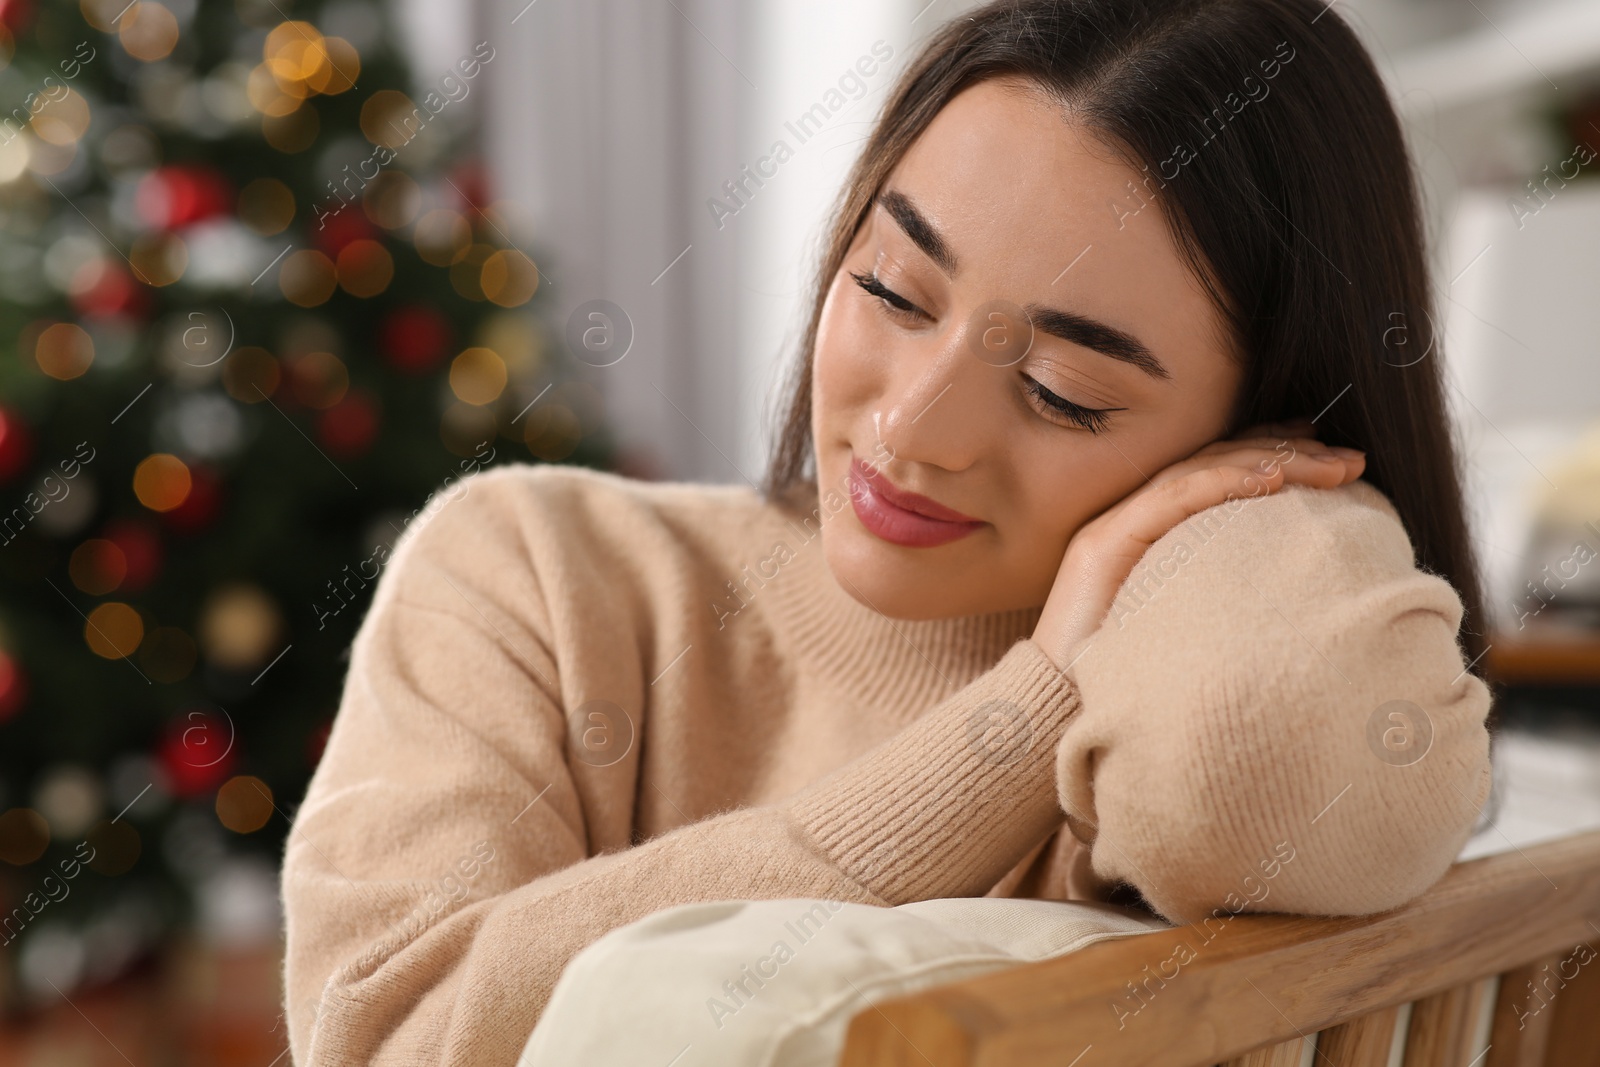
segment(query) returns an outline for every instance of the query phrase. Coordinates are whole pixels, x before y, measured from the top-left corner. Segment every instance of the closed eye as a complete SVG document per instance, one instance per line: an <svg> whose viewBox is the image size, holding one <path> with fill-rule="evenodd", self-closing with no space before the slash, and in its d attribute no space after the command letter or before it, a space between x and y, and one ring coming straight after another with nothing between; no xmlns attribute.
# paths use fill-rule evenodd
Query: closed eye
<svg viewBox="0 0 1600 1067"><path fill-rule="evenodd" d="M1060 424L1063 419L1092 433L1100 433L1108 424L1110 414L1127 408L1095 409L1076 404L1052 392L1024 373L1027 393L1033 398L1033 405L1050 421ZM914 321L919 317L928 317L926 313L884 285L875 275L851 271L851 276L862 290L877 298L880 309L889 317L903 323Z"/></svg>
<svg viewBox="0 0 1600 1067"><path fill-rule="evenodd" d="M919 317L927 314L882 284L875 274L865 274L851 271L851 276L862 289L879 300L881 308L892 318L903 320Z"/></svg>
<svg viewBox="0 0 1600 1067"><path fill-rule="evenodd" d="M1099 409L1083 407L1055 394L1024 373L1022 377L1030 396L1034 398L1035 405L1051 422L1063 418L1092 433L1099 433L1106 427L1111 413L1128 409L1114 408Z"/></svg>

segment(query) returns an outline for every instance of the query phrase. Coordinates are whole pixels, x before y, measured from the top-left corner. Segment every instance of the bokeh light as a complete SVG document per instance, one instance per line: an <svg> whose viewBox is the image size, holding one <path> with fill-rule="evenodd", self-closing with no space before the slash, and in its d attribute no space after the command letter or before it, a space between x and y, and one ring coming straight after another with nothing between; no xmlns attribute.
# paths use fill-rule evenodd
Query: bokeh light
<svg viewBox="0 0 1600 1067"><path fill-rule="evenodd" d="M337 273L334 262L319 250L302 248L286 257L280 269L279 278L280 289L289 301L301 307L314 307L326 302L337 288Z"/></svg>
<svg viewBox="0 0 1600 1067"><path fill-rule="evenodd" d="M452 286L459 295L476 302L483 302L486 298L482 285L483 267L495 250L491 245L477 243L468 247L464 256L451 265L449 273Z"/></svg>
<svg viewBox="0 0 1600 1067"><path fill-rule="evenodd" d="M353 459L365 453L375 441L380 423L380 406L375 397L360 389L352 389L339 403L326 410L318 420L317 439L332 456L339 459Z"/></svg>
<svg viewBox="0 0 1600 1067"><path fill-rule="evenodd" d="M52 835L59 839L75 838L89 828L102 811L104 796L99 777L84 765L68 763L56 766L45 772L34 787L33 806L48 822Z"/></svg>
<svg viewBox="0 0 1600 1067"><path fill-rule="evenodd" d="M422 199L421 190L415 180L403 172L391 170L380 173L363 191L363 210L373 223L386 229L394 230L411 224L420 210Z"/></svg>
<svg viewBox="0 0 1600 1067"><path fill-rule="evenodd" d="M325 84L331 72L331 60L321 33L309 22L291 20L283 22L268 33L263 44L263 64L284 92L302 98L320 90L312 84L314 80Z"/></svg>
<svg viewBox="0 0 1600 1067"><path fill-rule="evenodd" d="M252 69L246 81L246 94L252 106L264 116L284 116L299 108L305 98L305 94L295 95L284 91L269 69L264 65L258 65Z"/></svg>
<svg viewBox="0 0 1600 1067"><path fill-rule="evenodd" d="M482 347L471 347L458 354L452 362L449 374L450 388L459 399L469 404L486 405L497 399L504 390L508 376L504 361L493 350Z"/></svg>
<svg viewBox="0 0 1600 1067"><path fill-rule="evenodd" d="M142 504L151 510L163 512L179 507L188 499L193 483L192 475L187 465L176 456L166 453L155 453L142 460L136 468L133 483L135 494Z"/></svg>
<svg viewBox="0 0 1600 1067"><path fill-rule="evenodd" d="M579 419L572 409L563 404L548 402L535 406L524 419L524 440L533 456L548 462L557 462L570 456L580 443L582 435Z"/></svg>
<svg viewBox="0 0 1600 1067"><path fill-rule="evenodd" d="M30 137L17 137L0 144L0 183L8 183L15 180L28 170L31 158Z"/></svg>
<svg viewBox="0 0 1600 1067"><path fill-rule="evenodd" d="M128 0L80 0L80 10L86 22L94 28L103 32L113 32L117 27L118 16L125 14L128 7Z"/></svg>
<svg viewBox="0 0 1600 1067"><path fill-rule="evenodd" d="M367 98L361 109L359 122L363 134L375 145L397 150L415 136L422 120L418 115L419 109L405 93L394 90L379 90Z"/></svg>
<svg viewBox="0 0 1600 1067"><path fill-rule="evenodd" d="M73 551L69 564L69 574L75 586L81 591L92 596L103 596L116 590L127 576L127 560L123 551L115 542L101 538L86 540Z"/></svg>
<svg viewBox="0 0 1600 1067"><path fill-rule="evenodd" d="M61 146L69 145L77 141L87 132L90 122L90 107L82 95L69 87L63 86L61 94L53 97L47 96L46 101L34 117L31 125L38 137L51 144Z"/></svg>
<svg viewBox="0 0 1600 1067"><path fill-rule="evenodd" d="M238 200L238 215L244 223L257 233L266 236L282 232L293 220L296 209L294 194L285 183L275 178L261 177L251 181L241 190Z"/></svg>
<svg viewBox="0 0 1600 1067"><path fill-rule="evenodd" d="M215 804L216 815L224 827L237 833L246 834L261 829L271 818L274 808L271 790L262 780L253 776L241 775L230 779L219 788Z"/></svg>
<svg viewBox="0 0 1600 1067"><path fill-rule="evenodd" d="M202 609L199 633L200 644L208 661L227 669L246 670L257 667L279 651L278 640L283 628L283 620L274 602L263 590L253 584L237 583L220 587L211 594Z"/></svg>
<svg viewBox="0 0 1600 1067"><path fill-rule="evenodd" d="M28 808L13 808L0 815L0 859L13 865L22 866L32 863L42 855L50 840L48 821L37 812Z"/></svg>
<svg viewBox="0 0 1600 1067"><path fill-rule="evenodd" d="M387 288L393 278L394 266L392 256L381 243L368 239L358 239L347 244L339 253L336 263L339 285L352 295L363 298L377 296Z"/></svg>
<svg viewBox="0 0 1600 1067"><path fill-rule="evenodd" d="M28 149L27 167L35 174L50 177L62 174L75 162L79 149L79 142L74 142L64 145L54 145L30 134L26 137L17 139L26 141Z"/></svg>
<svg viewBox="0 0 1600 1067"><path fill-rule="evenodd" d="M35 362L46 375L59 380L70 380L79 377L88 370L94 359L94 346L91 336L80 327L71 323L57 323L46 328L40 333L35 346Z"/></svg>
<svg viewBox="0 0 1600 1067"><path fill-rule="evenodd" d="M335 95L354 88L359 77L361 66L359 55L353 44L339 37L324 37L322 44L328 62L320 64L316 70L305 79L308 86L317 93Z"/></svg>
<svg viewBox="0 0 1600 1067"><path fill-rule="evenodd" d="M13 656L0 648L0 723L10 718L22 707L28 695L29 687L27 676Z"/></svg>
<svg viewBox="0 0 1600 1067"><path fill-rule="evenodd" d="M108 659L117 659L132 655L139 647L145 633L143 620L137 610L122 602L107 602L97 606L88 614L84 629L85 641L94 653Z"/></svg>
<svg viewBox="0 0 1600 1067"><path fill-rule="evenodd" d="M118 23L118 37L128 54L144 62L153 62L164 59L171 53L179 38L179 27L176 17L168 8L151 0L137 0L125 11Z"/></svg>
<svg viewBox="0 0 1600 1067"><path fill-rule="evenodd" d="M464 217L455 211L438 207L428 212L418 219L413 234L413 241L420 257L426 262L439 266L448 266L464 258L471 244L471 229Z"/></svg>
<svg viewBox="0 0 1600 1067"><path fill-rule="evenodd" d="M467 457L478 454L482 443L495 440L499 433L495 412L490 408L457 400L447 406L441 418L440 440L450 452L458 456Z"/></svg>
<svg viewBox="0 0 1600 1067"><path fill-rule="evenodd" d="M538 373L544 365L545 343L534 317L522 312L498 311L485 317L476 333L476 343L492 349L502 356L513 376L528 378Z"/></svg>
<svg viewBox="0 0 1600 1067"><path fill-rule="evenodd" d="M280 384L282 374L278 361L265 349L254 346L246 346L231 353L224 362L222 376L225 390L234 399L244 403L259 403L273 395Z"/></svg>
<svg viewBox="0 0 1600 1067"><path fill-rule="evenodd" d="M539 274L533 262L519 250L503 249L494 252L484 261L481 273L481 290L489 300L501 306L510 307L524 304L532 298L539 284Z"/></svg>
<svg viewBox="0 0 1600 1067"><path fill-rule="evenodd" d="M290 356L285 362L292 393L298 402L308 407L319 409L330 409L343 398L349 386L348 368L333 352L313 351Z"/></svg>
<svg viewBox="0 0 1600 1067"><path fill-rule="evenodd" d="M320 132L320 116L315 106L308 102L283 115L263 115L262 120L263 139L273 148L286 154L294 154L310 148L315 142Z"/></svg>
<svg viewBox="0 0 1600 1067"><path fill-rule="evenodd" d="M142 235L134 240L130 249L129 258L135 277L146 284L158 287L169 285L181 278L188 264L188 250L184 241L173 232L155 232Z"/></svg>

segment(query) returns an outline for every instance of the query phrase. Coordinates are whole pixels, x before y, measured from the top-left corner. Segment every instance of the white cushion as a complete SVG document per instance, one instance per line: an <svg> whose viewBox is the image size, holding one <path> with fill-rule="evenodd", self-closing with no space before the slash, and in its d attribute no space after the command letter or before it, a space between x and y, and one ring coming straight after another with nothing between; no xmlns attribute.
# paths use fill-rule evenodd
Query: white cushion
<svg viewBox="0 0 1600 1067"><path fill-rule="evenodd" d="M568 962L517 1067L569 1067L573 1064L641 1064L661 1067L730 1064L776 1067L828 1067L837 1061L849 1020L867 1004L1030 961L1063 955L1098 941L1172 928L1161 920L1133 909L1093 902L979 897L928 900L892 908L810 899L693 903L669 908L607 933Z"/></svg>

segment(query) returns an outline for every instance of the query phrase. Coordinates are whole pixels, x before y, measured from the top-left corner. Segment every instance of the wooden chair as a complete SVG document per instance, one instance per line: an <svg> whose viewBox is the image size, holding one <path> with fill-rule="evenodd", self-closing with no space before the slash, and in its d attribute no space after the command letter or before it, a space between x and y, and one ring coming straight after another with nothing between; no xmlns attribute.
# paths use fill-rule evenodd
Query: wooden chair
<svg viewBox="0 0 1600 1067"><path fill-rule="evenodd" d="M1391 1067L1600 1067L1600 830L1456 864L1427 894L1405 907L1373 916L1334 918L1241 914L1222 924L1183 927L1101 943L1058 959L1023 965L867 1007L852 1019L839 1067L1094 1067L1135 1064L1156 1067Z"/></svg>

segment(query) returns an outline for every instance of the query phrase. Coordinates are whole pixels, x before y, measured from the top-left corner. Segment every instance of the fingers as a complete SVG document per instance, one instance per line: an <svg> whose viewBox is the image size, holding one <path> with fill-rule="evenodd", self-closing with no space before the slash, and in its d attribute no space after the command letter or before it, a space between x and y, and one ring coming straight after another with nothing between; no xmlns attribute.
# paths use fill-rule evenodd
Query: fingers
<svg viewBox="0 0 1600 1067"><path fill-rule="evenodd" d="M1365 468L1365 455L1357 450L1326 446L1310 435L1316 430L1308 419L1252 426L1233 438L1213 442L1186 458L1160 470L1141 487L1083 526L1071 539L1034 635L1059 667L1075 661L1077 651L1106 617L1118 588L1154 542L1194 515L1235 499L1270 495L1290 483L1333 489L1360 477Z"/></svg>
<svg viewBox="0 0 1600 1067"><path fill-rule="evenodd" d="M1326 446L1314 441L1298 441L1293 443L1278 442L1271 445L1248 443L1241 443L1205 456L1207 464L1240 466L1269 471L1280 468L1286 471L1286 481L1322 487L1338 486L1358 478L1364 469L1365 457L1359 450Z"/></svg>
<svg viewBox="0 0 1600 1067"><path fill-rule="evenodd" d="M1358 450L1325 445L1311 437L1267 437L1230 439L1214 442L1188 458L1162 471L1151 482L1158 485L1211 466L1226 465L1255 468L1266 472L1282 467L1289 471L1288 480L1298 483L1326 487L1337 486L1359 478L1364 469L1364 454Z"/></svg>
<svg viewBox="0 0 1600 1067"><path fill-rule="evenodd" d="M1196 455L1204 454L1214 462L1218 456L1233 454L1239 446L1271 449L1277 454L1289 449L1294 456L1308 455L1333 466L1332 456L1344 461L1344 477L1335 484L1356 480L1364 470L1365 454L1359 450L1340 446L1327 446L1314 437L1316 430L1314 421L1305 415L1295 418L1260 424L1243 429L1231 438L1213 443ZM1294 468L1290 480L1299 481L1301 475L1311 471L1311 484L1327 484L1322 472L1303 464Z"/></svg>
<svg viewBox="0 0 1600 1067"><path fill-rule="evenodd" d="M1287 476L1287 465L1281 465L1268 472L1246 465L1213 465L1188 472L1160 485L1158 489L1142 493L1130 499L1127 511L1119 517L1119 554L1131 562L1139 559L1152 544L1191 516L1232 499L1267 495L1282 487Z"/></svg>

